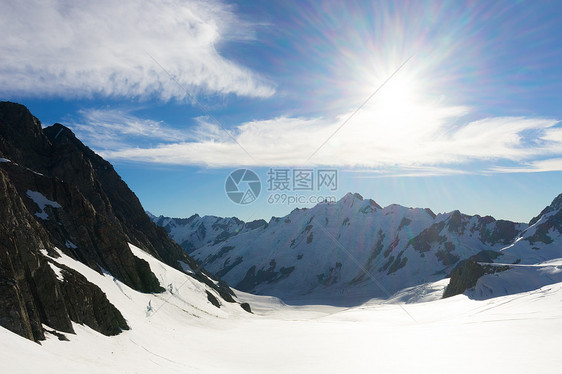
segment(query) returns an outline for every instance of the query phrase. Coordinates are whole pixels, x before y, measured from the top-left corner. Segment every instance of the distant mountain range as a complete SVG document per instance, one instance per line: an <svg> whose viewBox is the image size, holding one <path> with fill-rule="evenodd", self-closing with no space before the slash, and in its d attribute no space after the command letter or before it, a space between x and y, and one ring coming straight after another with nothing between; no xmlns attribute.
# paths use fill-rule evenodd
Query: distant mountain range
<svg viewBox="0 0 562 374"><path fill-rule="evenodd" d="M273 218L268 222L262 220L245 223L238 219L195 215L186 219L149 215L154 222L165 228L169 235L201 264L237 289L253 293L277 296L288 302L301 303L357 304L374 297L386 298L405 288L439 280L448 276L455 267L470 258L483 262L523 263L531 264L562 257L561 195L528 224L495 219L489 216L469 216L457 211L436 215L430 209L408 208L398 205L382 207L372 200L365 199L358 194L349 193L336 203L318 205L310 209L296 209L285 217Z"/></svg>
<svg viewBox="0 0 562 374"><path fill-rule="evenodd" d="M222 301L235 303L234 294L226 284L200 268L192 258L167 236L166 232L151 222L136 196L121 179L110 164L80 142L69 129L59 124L44 128L25 106L9 102L0 102L0 295L0 325L20 335L35 341L44 340L46 330L73 333L72 322L84 324L106 335L115 335L130 327L126 317L107 299L106 294L79 271L62 263L61 258L70 258L72 264L80 262L99 274L110 276L116 284L126 286L136 291L155 294L169 292L154 273L148 262L133 253L130 244L172 267L189 275L198 286L191 296L219 307Z"/></svg>

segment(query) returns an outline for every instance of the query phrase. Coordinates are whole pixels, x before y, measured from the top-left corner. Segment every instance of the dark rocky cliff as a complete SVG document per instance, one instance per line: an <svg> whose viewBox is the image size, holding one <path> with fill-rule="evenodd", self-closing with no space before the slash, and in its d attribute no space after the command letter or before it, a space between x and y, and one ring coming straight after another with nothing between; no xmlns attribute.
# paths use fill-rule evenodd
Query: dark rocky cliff
<svg viewBox="0 0 562 374"><path fill-rule="evenodd" d="M28 210L6 172L0 169L0 292L3 296L0 300L0 325L23 336L36 341L44 338L42 324L64 332L73 332L71 321L85 324L98 331L108 335L113 335L128 327L122 315L107 299L104 293L96 286L88 282L82 275L66 267L63 272L64 281L60 281L48 263L50 259L40 253L41 249L49 250L56 256L52 251L54 247L49 234Z"/></svg>
<svg viewBox="0 0 562 374"><path fill-rule="evenodd" d="M110 164L80 142L69 129L59 124L42 129L40 123L23 105L0 101L0 157L11 161L0 162L0 287L3 297L0 303L0 325L33 340L43 340L43 324L61 331L72 332L71 321L85 324L109 336L127 328L126 321L98 287L90 283L80 274L59 264L52 264L62 270L64 281L59 280L48 262L57 262L41 254L42 249L55 254L54 247L99 272L107 271L127 285L142 292L159 292L163 290L147 262L134 256L128 246L128 241L181 271L180 260L196 270L198 265L176 243L169 239L165 230L152 223L137 198ZM217 286L210 275L200 268L192 276L218 291L226 301L233 302L232 291L221 281ZM37 199L49 202L44 205Z"/></svg>

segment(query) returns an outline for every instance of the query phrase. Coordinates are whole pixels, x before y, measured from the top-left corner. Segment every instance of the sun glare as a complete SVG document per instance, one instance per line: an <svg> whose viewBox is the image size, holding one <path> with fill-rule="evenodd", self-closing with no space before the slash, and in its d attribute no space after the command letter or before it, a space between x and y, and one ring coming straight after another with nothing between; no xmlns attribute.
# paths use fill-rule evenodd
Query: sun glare
<svg viewBox="0 0 562 374"><path fill-rule="evenodd" d="M388 81L372 99L368 106L365 109L364 118L370 118L366 122L369 128L378 137L384 136L388 141L395 141L399 139L405 140L406 138L414 140L419 134L420 126L427 126L427 119L435 114L436 106L434 101L424 95L423 85L418 77L405 71L397 74Z"/></svg>
<svg viewBox="0 0 562 374"><path fill-rule="evenodd" d="M378 107L386 112L398 114L421 104L420 91L419 87L420 85L414 77L405 75L397 75L390 80L380 91L374 100Z"/></svg>
<svg viewBox="0 0 562 374"><path fill-rule="evenodd" d="M442 144L436 141L449 119L459 113L459 108L447 106L441 99L434 96L436 90L427 90L428 86L421 75L408 70L399 72L386 82L360 111L354 116L352 122L338 135L339 143L334 145L340 153L346 155L350 163L358 159L364 160L366 165L376 165L390 163L405 165L417 164L425 156L427 162L433 162L439 154L438 147ZM364 84L363 90L368 86L373 90L380 86L390 74L382 78L380 74L376 80L372 79L373 84ZM422 157L419 150L425 150ZM369 149L369 152L359 151Z"/></svg>

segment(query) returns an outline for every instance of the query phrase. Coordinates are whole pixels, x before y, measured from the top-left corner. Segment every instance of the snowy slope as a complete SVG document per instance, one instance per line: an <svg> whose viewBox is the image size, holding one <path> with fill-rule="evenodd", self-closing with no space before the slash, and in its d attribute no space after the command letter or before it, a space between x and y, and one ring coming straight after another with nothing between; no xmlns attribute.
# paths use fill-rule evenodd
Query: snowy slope
<svg viewBox="0 0 562 374"><path fill-rule="evenodd" d="M535 290L547 285L562 282L562 259L555 259L545 262L531 265L511 264L494 264L494 266L501 267L506 267L510 268L507 270L485 275L478 279L476 286L464 294L472 298L481 300L501 296L515 294Z"/></svg>
<svg viewBox="0 0 562 374"><path fill-rule="evenodd" d="M562 282L530 292L480 301L460 295L447 299L418 304L370 304L348 309L329 307L289 307L271 299L247 295L263 312L259 315L242 314L226 320L219 315L201 313L196 317L170 304L148 319L144 314L145 304L153 295L141 295L128 289L121 292L116 286L92 275L91 279L101 283L112 301L118 304L133 328L111 339L82 326L76 325L77 335L69 335L70 342L58 341L52 334L41 346L0 328L0 371L8 373L44 372L117 373L352 373L374 372L395 373L473 373L477 372L512 373L558 373L562 364L562 357L559 353L559 343L562 338ZM159 277L174 277L170 274L158 274Z"/></svg>
<svg viewBox="0 0 562 374"><path fill-rule="evenodd" d="M513 244L502 249L503 256L499 260L505 262L519 262L523 264L534 264L553 259L562 258L562 193L535 218L531 222L530 227L523 231L521 235L515 240Z"/></svg>
<svg viewBox="0 0 562 374"><path fill-rule="evenodd" d="M229 303L218 309L204 297L205 292L214 293L212 289L159 261L132 245L133 254L146 261L166 291L162 294L146 294L133 290L108 274L102 275L58 251L61 257L51 258L54 266L67 266L78 271L107 294L108 299L121 310L131 329L113 337L107 337L82 325L74 324L75 334L65 334L69 341L60 341L53 330L40 345L0 327L0 372L13 373L45 372L116 373L272 373L305 372L340 373L344 372L427 373L459 373L492 372L526 373L531 372L558 373L562 364L558 346L562 335L562 283L553 284L531 291L483 300L472 300L464 294L440 300L445 280L401 291L390 301L374 300L358 307L346 308L323 306L289 307L277 299L237 292L239 298L255 306L254 314L245 313L237 304ZM561 270L562 261L533 266L518 265L517 269L536 271L546 267ZM426 302L404 304L408 300Z"/></svg>
<svg viewBox="0 0 562 374"><path fill-rule="evenodd" d="M482 299L528 291L562 281L562 193L536 217L531 220L528 227L519 234L513 241L498 252L486 251L471 257L465 261L460 262L450 274L451 280L444 295L447 297L461 293L476 299Z"/></svg>
<svg viewBox="0 0 562 374"><path fill-rule="evenodd" d="M58 251L59 257L50 261L65 265L78 271L90 281L100 287L106 293L109 300L119 309L130 324L130 328L135 328L135 321L142 320L156 313L166 314L168 310L180 310L195 318L200 318L204 316L211 316L215 318L229 318L232 313L247 313L241 309L239 304L224 302L217 291L186 274L179 271L157 260L149 254L129 243L131 250L135 256L148 262L151 270L156 276L161 286L165 288L166 292L149 294L136 291L130 288L112 276L108 273L102 275L79 262ZM207 293L213 295L221 304L220 308L215 307L208 299ZM148 308L149 301L152 309ZM47 256L46 252L42 253Z"/></svg>
<svg viewBox="0 0 562 374"><path fill-rule="evenodd" d="M58 265L67 266L77 271L103 290L112 304L120 310L127 321L130 331L124 331L113 340L92 330L86 326L72 323L77 335L65 333L70 342L61 342L53 333L49 333L52 329L45 325L47 339L41 346L20 337L0 327L0 354L12 358L0 360L0 372L29 372L31 367L41 368L41 372L135 372L139 370L145 372L146 364L154 370L164 364L169 368L175 368L178 372L191 368L185 362L181 365L171 365L174 359L173 355L181 356L177 342L178 336L172 335L178 323L192 326L194 330L212 323L219 328L221 321L249 314L241 308L238 303L228 303L223 301L215 290L185 274L157 260L142 250L130 244L131 249L135 256L148 262L152 270L166 291L159 294L146 294L134 290L107 273L102 275L58 250L54 250L60 257L50 257L46 251L41 251L43 255L48 257L54 267ZM222 302L220 309L213 305L207 298L209 293ZM143 347L153 341L158 341L159 347L153 352ZM33 360L20 358L32 354ZM215 345L211 344L207 347L211 352ZM162 356L174 352L169 358ZM166 331L168 335L164 334L160 335L160 331Z"/></svg>
<svg viewBox="0 0 562 374"><path fill-rule="evenodd" d="M335 204L321 204L309 209L296 209L286 217L273 219L266 225L236 233L221 241L209 242L190 254L206 268L221 277L234 287L252 293L277 296L290 303L326 302L343 305L355 305L374 297L387 297L405 288L443 279L458 261L484 250L499 250L514 239L527 225L504 221L497 221L490 217L466 216L457 211L436 215L428 209L415 209L394 205L383 208L371 200L363 199L359 194L348 194Z"/></svg>

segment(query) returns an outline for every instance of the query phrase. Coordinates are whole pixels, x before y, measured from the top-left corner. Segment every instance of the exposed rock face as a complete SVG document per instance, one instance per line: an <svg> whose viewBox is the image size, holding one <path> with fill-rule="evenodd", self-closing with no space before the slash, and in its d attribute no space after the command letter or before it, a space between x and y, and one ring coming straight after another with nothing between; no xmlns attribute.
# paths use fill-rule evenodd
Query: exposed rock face
<svg viewBox="0 0 562 374"><path fill-rule="evenodd" d="M24 165L28 164L32 165L38 169L45 171L49 164L50 152L50 144L45 139L39 120L32 115L24 106L8 102L0 102L0 155L11 160L12 162Z"/></svg>
<svg viewBox="0 0 562 374"><path fill-rule="evenodd" d="M468 260L463 260L453 270L451 273L451 280L444 293L443 298L445 298L464 293L467 290L475 286L478 279L486 273L483 267L474 261Z"/></svg>
<svg viewBox="0 0 562 374"><path fill-rule="evenodd" d="M232 291L222 282L215 283L178 245L168 238L166 231L151 222L137 198L115 171L111 165L81 143L70 130L59 124L43 129L39 121L22 105L0 101L0 157L9 161L0 162L0 290L3 296L0 302L0 325L30 339L39 340L44 338L42 324L64 332L73 332L71 321L84 324L109 336L129 327L122 315L107 299L103 292L77 272L58 264L51 258L42 254L41 249L56 257L55 247L100 273L105 270L127 285L141 292L159 292L163 290L147 262L134 256L127 243L133 244L173 267L181 270L180 260L195 270L193 276L218 291L226 301L233 302ZM60 269L60 275L55 274L53 267Z"/></svg>
<svg viewBox="0 0 562 374"><path fill-rule="evenodd" d="M153 224L145 212L137 197L115 171L113 166L80 142L70 130L59 124L44 129L44 133L53 145L51 174L67 182L77 186L80 191L91 204L97 213L106 215L111 224L117 226L132 244L143 248L156 257L163 260L179 269L178 260L189 262L189 259L178 245L169 239L165 231Z"/></svg>
<svg viewBox="0 0 562 374"><path fill-rule="evenodd" d="M34 274L38 267L49 265L42 264L37 253L39 248L45 247L44 241L47 241L47 235L26 210L24 205L4 171L0 170L0 291L2 295L0 299L0 324L10 330L30 339L42 338L43 334L40 323L38 310L35 306L31 291L30 283L26 277Z"/></svg>
<svg viewBox="0 0 562 374"><path fill-rule="evenodd" d="M446 233L454 234L458 237L469 236L478 238L480 243L491 246L500 245L508 245L521 233L525 226L514 222L502 220L497 220L489 216L482 217L465 215L457 211L453 211L448 220L439 222L432 225L417 236L412 239L410 244L419 252L429 251L432 247L437 246L441 252L442 262L452 264L456 263L460 258L455 255L456 261L449 258L449 254L454 251L459 244L448 240Z"/></svg>
<svg viewBox="0 0 562 374"><path fill-rule="evenodd" d="M0 233L0 289L3 296L0 300L0 325L23 336L36 341L44 338L42 323L63 332L73 332L71 321L83 323L105 334L113 335L128 327L122 315L107 299L104 293L96 286L87 282L85 278L71 269L64 269L64 281L60 282L48 262L47 257L40 254L40 249L54 247L46 231L28 211L14 186L9 180L5 171L0 170ZM93 314L94 309L99 312Z"/></svg>
<svg viewBox="0 0 562 374"><path fill-rule="evenodd" d="M504 271L509 270L509 266L506 265L496 266L478 263L474 260L481 255L476 255L471 258L460 262L453 270L450 275L450 281L444 292L443 298L446 298L460 294L476 286L479 278L487 274L492 274Z"/></svg>
<svg viewBox="0 0 562 374"><path fill-rule="evenodd" d="M66 267L63 267L64 281L62 284L62 289L63 297L66 302L68 314L71 320L76 322L85 324L98 331L106 335L115 335L127 328L126 322L121 313L106 301L105 294L96 286L88 282L86 278L80 274Z"/></svg>
<svg viewBox="0 0 562 374"><path fill-rule="evenodd" d="M76 186L60 179L37 174L19 165L12 163L5 163L2 167L8 174L16 187L18 195L22 197L27 209L50 235L54 245L63 250L72 254L74 258L101 272L101 268L105 269L131 287L144 292L157 292L161 289L158 281L150 271L148 264L132 255L127 245L127 241L133 241L120 230L119 223L107 211L103 213L95 209L92 203L81 192ZM50 201L56 202L62 208L55 208L46 205L43 210L29 195L38 194ZM43 218L37 217L41 214Z"/></svg>

